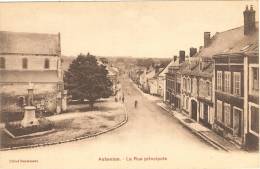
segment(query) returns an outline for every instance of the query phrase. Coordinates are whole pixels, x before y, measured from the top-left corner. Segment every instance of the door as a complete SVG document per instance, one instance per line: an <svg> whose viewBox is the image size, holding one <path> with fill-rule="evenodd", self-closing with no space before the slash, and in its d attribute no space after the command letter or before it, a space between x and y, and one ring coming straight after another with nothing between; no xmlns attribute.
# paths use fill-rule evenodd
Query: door
<svg viewBox="0 0 260 169"><path fill-rule="evenodd" d="M241 135L241 117L242 111L238 109L234 108L233 111L233 126L234 136L236 136L240 137Z"/></svg>
<svg viewBox="0 0 260 169"><path fill-rule="evenodd" d="M196 120L197 122L197 102L193 100L191 101L192 111L192 119Z"/></svg>
<svg viewBox="0 0 260 169"><path fill-rule="evenodd" d="M233 122L234 136L236 136L240 137L241 135L241 126L240 128L241 124L241 117L242 111L238 109L234 108L233 111L234 109L233 114Z"/></svg>
<svg viewBox="0 0 260 169"><path fill-rule="evenodd" d="M207 124L208 122L208 105L204 103L203 105L204 105L203 110L204 112L203 111L204 120Z"/></svg>

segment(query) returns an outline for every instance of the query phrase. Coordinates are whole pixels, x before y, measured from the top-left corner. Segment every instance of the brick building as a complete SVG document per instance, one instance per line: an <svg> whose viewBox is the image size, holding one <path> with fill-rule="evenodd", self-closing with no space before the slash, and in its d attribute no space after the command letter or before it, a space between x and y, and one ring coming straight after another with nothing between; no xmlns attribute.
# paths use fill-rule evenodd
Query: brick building
<svg viewBox="0 0 260 169"><path fill-rule="evenodd" d="M168 72L166 75L166 97L165 101L178 110L179 110L194 120L214 130L221 135L232 141L249 148L258 148L259 142L259 52L258 25L255 21L255 11L251 5L250 10L247 6L244 12L244 25L240 27L221 32L217 32L212 38L209 32L204 32L204 45L198 52L193 48L190 49L190 57L180 56L180 60L176 59L173 65L168 66ZM181 75L181 81L178 79Z"/></svg>
<svg viewBox="0 0 260 169"><path fill-rule="evenodd" d="M34 96L34 100L33 104L39 109L45 109L47 112L58 113L66 109L66 95L64 95L61 62L60 34L50 34L28 33L24 33L1 31L0 36L0 82L1 104L0 109L1 113L18 112L23 112L23 106L27 104L28 86L33 87Z"/></svg>
<svg viewBox="0 0 260 169"><path fill-rule="evenodd" d="M247 6L244 12L244 26L233 29L222 33L217 36L217 44L215 44L216 48L219 50L221 45L221 52L213 57L215 62L215 70L214 74L215 78L215 85L214 83L215 91L215 122L214 129L225 137L231 139L241 145L248 146L258 147L259 135L259 88L258 90L259 82L259 59L258 28L255 23L255 12L251 6L249 10ZM224 39L226 43L221 44Z"/></svg>

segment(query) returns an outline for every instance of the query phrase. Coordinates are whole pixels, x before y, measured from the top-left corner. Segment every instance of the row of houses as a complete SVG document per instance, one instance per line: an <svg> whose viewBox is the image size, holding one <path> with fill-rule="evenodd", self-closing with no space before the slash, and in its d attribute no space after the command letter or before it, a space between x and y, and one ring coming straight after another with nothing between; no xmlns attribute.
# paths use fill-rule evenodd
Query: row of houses
<svg viewBox="0 0 260 169"><path fill-rule="evenodd" d="M163 68L160 64L156 64L158 65L151 66L147 69L146 67L139 67L132 69L129 73L130 78L134 81L143 92L158 96L163 97L164 93L164 81L165 74L162 73L165 68Z"/></svg>
<svg viewBox="0 0 260 169"><path fill-rule="evenodd" d="M259 136L259 63L258 25L255 21L255 11L251 5L250 10L247 6L244 12L244 25L240 27L217 33L212 37L209 31L204 33L204 45L198 52L196 48L190 48L190 52L188 56L185 55L185 51L180 51L179 56L175 56L164 72L166 75L164 85L164 101L177 111L186 115L195 121L215 131L222 136L242 146L258 148Z"/></svg>

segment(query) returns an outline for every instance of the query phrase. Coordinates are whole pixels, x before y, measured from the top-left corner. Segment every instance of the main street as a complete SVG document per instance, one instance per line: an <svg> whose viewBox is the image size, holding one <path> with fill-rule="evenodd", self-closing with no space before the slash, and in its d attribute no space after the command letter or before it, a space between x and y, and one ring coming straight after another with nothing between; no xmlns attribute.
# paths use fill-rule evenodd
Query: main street
<svg viewBox="0 0 260 169"><path fill-rule="evenodd" d="M113 131L93 138L62 144L44 147L29 149L16 150L1 152L0 163L0 168L46 168L61 169L69 168L78 169L89 168L93 169L98 168L143 168L207 168L232 168L253 168L259 163L258 158L258 154L242 152L229 153L218 151L214 149L185 128L175 119L169 114L158 106L152 101L146 99L141 92L136 89L128 78L124 77L121 81L124 94L126 107L128 114L128 122L123 126ZM167 159L159 161L148 161L136 160L147 157L155 157ZM8 160L38 160L38 163L17 163L11 162ZM100 161L99 158L119 158L121 161ZM134 109L134 101L138 100L138 106Z"/></svg>

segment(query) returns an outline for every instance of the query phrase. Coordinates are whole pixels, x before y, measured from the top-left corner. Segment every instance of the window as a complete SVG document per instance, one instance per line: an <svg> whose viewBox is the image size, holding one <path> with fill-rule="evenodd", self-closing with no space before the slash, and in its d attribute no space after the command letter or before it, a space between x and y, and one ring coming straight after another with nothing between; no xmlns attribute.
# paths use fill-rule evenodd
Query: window
<svg viewBox="0 0 260 169"><path fill-rule="evenodd" d="M3 69L5 68L5 59L6 58L2 57L0 59L0 68Z"/></svg>
<svg viewBox="0 0 260 169"><path fill-rule="evenodd" d="M250 108L250 122L249 120L250 130L251 132L257 135L259 135L259 108L255 106L252 105Z"/></svg>
<svg viewBox="0 0 260 169"><path fill-rule="evenodd" d="M27 69L28 67L28 59L27 58L23 58L22 61L22 65L23 69Z"/></svg>
<svg viewBox="0 0 260 169"><path fill-rule="evenodd" d="M186 99L186 110L190 109L189 108L189 101L187 97Z"/></svg>
<svg viewBox="0 0 260 169"><path fill-rule="evenodd" d="M183 103L183 107L185 110L185 105L186 99L185 101L185 96L183 96L182 103L183 101L182 105Z"/></svg>
<svg viewBox="0 0 260 169"><path fill-rule="evenodd" d="M49 59L45 59L44 66L45 69L49 69L50 65Z"/></svg>
<svg viewBox="0 0 260 169"><path fill-rule="evenodd" d="M203 87L203 82L204 82L201 78L199 81L199 96L203 96L203 90L204 92Z"/></svg>
<svg viewBox="0 0 260 169"><path fill-rule="evenodd" d="M211 96L211 83L210 82L206 82L206 88L207 96Z"/></svg>
<svg viewBox="0 0 260 169"><path fill-rule="evenodd" d="M234 72L233 81L233 93L236 95L240 96L241 94L241 76L240 72Z"/></svg>
<svg viewBox="0 0 260 169"><path fill-rule="evenodd" d="M225 72L224 75L224 92L230 93L231 91L231 87L230 83L231 79L231 73L229 72Z"/></svg>
<svg viewBox="0 0 260 169"><path fill-rule="evenodd" d="M200 103L200 110L199 108L200 114L200 116L203 120L203 103Z"/></svg>
<svg viewBox="0 0 260 169"><path fill-rule="evenodd" d="M191 90L191 79L189 77L187 80L187 89L189 93Z"/></svg>
<svg viewBox="0 0 260 169"><path fill-rule="evenodd" d="M195 94L197 94L197 81L194 77L192 84L192 92Z"/></svg>
<svg viewBox="0 0 260 169"><path fill-rule="evenodd" d="M184 85L183 90L186 91L186 80L187 79L183 78L183 87Z"/></svg>
<svg viewBox="0 0 260 169"><path fill-rule="evenodd" d="M231 127L231 118L230 105L225 103L224 106L224 122L226 126Z"/></svg>
<svg viewBox="0 0 260 169"><path fill-rule="evenodd" d="M217 121L222 122L222 101L217 100Z"/></svg>
<svg viewBox="0 0 260 169"><path fill-rule="evenodd" d="M253 87L252 85L253 89L253 90L258 91L259 89L259 69L254 67L253 69L252 67L253 77Z"/></svg>
<svg viewBox="0 0 260 169"><path fill-rule="evenodd" d="M180 85L181 87L180 83L177 83L176 87L176 91L177 93L181 93L180 90Z"/></svg>
<svg viewBox="0 0 260 169"><path fill-rule="evenodd" d="M220 90L221 92L222 88L222 71L217 71L217 90Z"/></svg>

